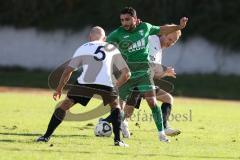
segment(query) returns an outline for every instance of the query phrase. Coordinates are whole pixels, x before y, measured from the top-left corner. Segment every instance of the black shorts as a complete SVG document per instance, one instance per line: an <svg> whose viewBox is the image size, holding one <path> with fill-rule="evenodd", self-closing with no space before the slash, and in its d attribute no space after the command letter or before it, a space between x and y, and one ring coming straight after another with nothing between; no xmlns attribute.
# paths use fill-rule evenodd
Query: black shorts
<svg viewBox="0 0 240 160"><path fill-rule="evenodd" d="M138 109L139 109L141 102L141 100L143 96L140 91L139 91L137 87L135 87L132 92L129 96L126 103L128 105L133 106Z"/></svg>
<svg viewBox="0 0 240 160"><path fill-rule="evenodd" d="M135 87L130 95L127 100L126 104L132 106L134 106L134 108L139 109L140 107L141 101L143 97L144 99L144 95L142 94L141 93L138 89L139 88ZM158 87L155 91L156 93L157 94L159 90L159 89Z"/></svg>
<svg viewBox="0 0 240 160"><path fill-rule="evenodd" d="M93 96L95 94L100 95L102 98L104 106L116 100L118 96L117 93L113 87L103 85L95 84L81 84L77 83L74 85L70 86L70 89L68 90L67 97L73 101L75 103L79 103L84 106L86 106L89 102Z"/></svg>

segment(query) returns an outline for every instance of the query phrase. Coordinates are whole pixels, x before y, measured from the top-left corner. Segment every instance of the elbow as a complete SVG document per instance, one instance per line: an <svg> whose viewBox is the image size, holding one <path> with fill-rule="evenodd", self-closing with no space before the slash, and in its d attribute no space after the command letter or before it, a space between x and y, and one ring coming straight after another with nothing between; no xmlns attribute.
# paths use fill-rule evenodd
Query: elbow
<svg viewBox="0 0 240 160"><path fill-rule="evenodd" d="M130 79L131 75L131 72L129 71L127 72L125 78L126 76L126 80Z"/></svg>
<svg viewBox="0 0 240 160"><path fill-rule="evenodd" d="M131 73L129 69L127 68L123 68L125 69L121 70L121 77L125 80L123 81L128 81L126 80L130 79L131 75Z"/></svg>

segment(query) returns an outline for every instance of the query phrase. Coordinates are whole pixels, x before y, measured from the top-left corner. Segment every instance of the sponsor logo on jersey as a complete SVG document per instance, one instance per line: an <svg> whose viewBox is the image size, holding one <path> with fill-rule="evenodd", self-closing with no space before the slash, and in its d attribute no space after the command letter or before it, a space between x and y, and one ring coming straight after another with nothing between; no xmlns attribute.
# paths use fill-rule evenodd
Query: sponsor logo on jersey
<svg viewBox="0 0 240 160"><path fill-rule="evenodd" d="M144 31L143 30L139 30L139 33L142 37L144 35Z"/></svg>
<svg viewBox="0 0 240 160"><path fill-rule="evenodd" d="M143 39L139 40L131 45L131 46L128 47L128 52L132 52L140 50L145 48L146 45L144 37Z"/></svg>

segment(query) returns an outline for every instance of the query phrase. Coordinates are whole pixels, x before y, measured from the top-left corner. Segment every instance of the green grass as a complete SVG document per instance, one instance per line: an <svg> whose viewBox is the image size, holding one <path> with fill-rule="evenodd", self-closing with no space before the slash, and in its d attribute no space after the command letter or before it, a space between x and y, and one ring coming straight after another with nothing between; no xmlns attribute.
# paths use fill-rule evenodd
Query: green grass
<svg viewBox="0 0 240 160"><path fill-rule="evenodd" d="M8 160L12 159L23 160L33 160L37 159L42 160L68 160L72 159L91 160L134 159L141 160L154 159L179 160L210 159L217 160L240 159L240 132L239 134L240 127L239 123L240 101L230 101L203 99L183 98L176 98L173 113L176 119L171 121L171 126L180 128L183 133L177 137L171 138L171 144L164 144L158 141L156 130L154 123L149 121L144 121L147 115L151 113L145 102L142 104L139 119L135 111L135 121L130 122L130 128L133 134L131 138L124 141L129 144L130 148L124 148L114 147L112 138L99 138L94 136L93 131L93 126L86 125L90 123L96 124L97 119L83 122L63 122L57 130L49 143L37 143L33 141L44 132L54 108L57 102L53 101L50 92L45 94L21 93L0 93L0 159ZM94 107L99 102L93 101L87 109L76 105L73 112L84 112ZM188 118L181 117L183 115Z"/></svg>

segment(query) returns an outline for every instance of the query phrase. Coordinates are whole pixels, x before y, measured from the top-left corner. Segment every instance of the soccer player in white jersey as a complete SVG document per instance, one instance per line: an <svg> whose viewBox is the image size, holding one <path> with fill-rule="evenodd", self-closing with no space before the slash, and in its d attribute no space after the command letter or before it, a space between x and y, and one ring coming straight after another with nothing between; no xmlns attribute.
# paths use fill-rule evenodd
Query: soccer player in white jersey
<svg viewBox="0 0 240 160"><path fill-rule="evenodd" d="M170 77L176 78L176 74L173 67L167 67L163 72L162 61L162 50L171 46L174 45L181 35L181 31L179 30L174 32L167 35L157 36L159 35L154 35L149 37L149 62L153 64L152 65L154 73L154 78L159 79L160 79L167 76ZM161 89L159 89L156 94L157 100L162 102L161 110L162 110L164 130L166 135L170 136L174 136L180 134L180 130L171 128L168 123L168 119L171 113L171 109L173 104L173 98L171 94ZM133 114L134 108L134 107L138 109L140 107L141 99L140 93L136 91L129 98L125 107L125 117L128 118ZM123 136L128 139L130 136L129 130L127 128L127 132L123 132Z"/></svg>
<svg viewBox="0 0 240 160"><path fill-rule="evenodd" d="M104 105L110 104L111 109L110 118L113 126L114 138L114 145L119 146L126 147L127 145L120 138L120 130L121 118L119 102L117 93L114 87L119 87L123 84L128 80L130 76L130 72L128 67L117 48L109 50L107 47L112 48L114 47L105 42L105 31L101 27L97 26L91 29L89 36L90 42L87 43L79 47L76 51L62 75L56 90L53 95L54 101L61 97L62 91L64 87L67 83L71 76L72 72L83 66L83 72L77 79L77 84L70 88L65 99L54 112L48 126L46 133L42 136L37 139L38 142L48 142L50 138L54 131L64 119L66 112L77 103L79 103L86 106L95 93L101 95ZM112 79L112 66L114 65L121 71L121 76L117 80L115 84Z"/></svg>

